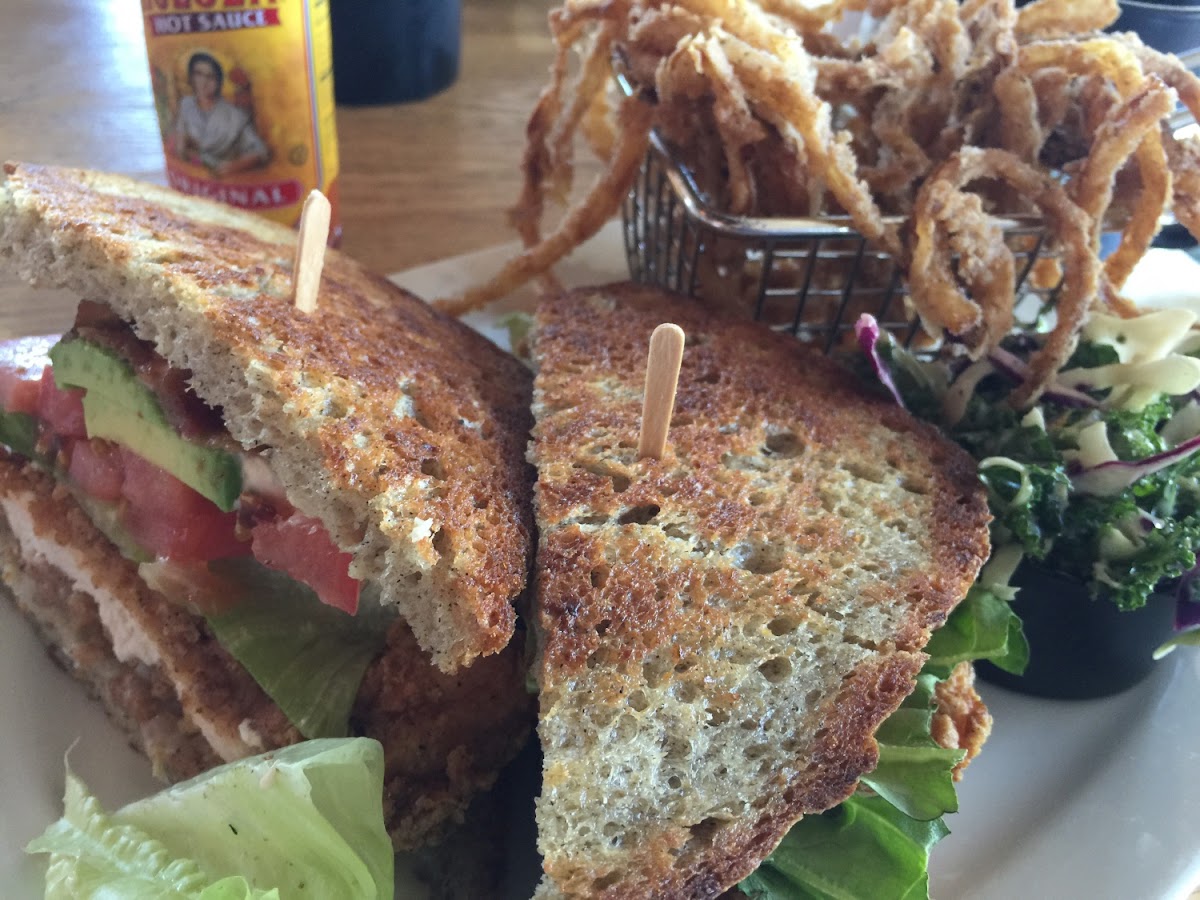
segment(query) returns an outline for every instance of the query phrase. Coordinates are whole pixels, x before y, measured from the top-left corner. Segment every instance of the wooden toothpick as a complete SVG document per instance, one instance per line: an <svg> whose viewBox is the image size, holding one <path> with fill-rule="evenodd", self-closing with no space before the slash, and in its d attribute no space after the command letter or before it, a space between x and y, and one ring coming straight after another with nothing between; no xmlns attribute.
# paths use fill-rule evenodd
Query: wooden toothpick
<svg viewBox="0 0 1200 900"><path fill-rule="evenodd" d="M331 220L331 206L324 194L318 190L312 190L306 199L301 214L293 270L293 303L298 310L310 314L316 310L318 293Z"/></svg>
<svg viewBox="0 0 1200 900"><path fill-rule="evenodd" d="M669 425L672 417L685 339L683 330L675 324L665 323L658 326L651 335L647 365L642 420L638 450L638 458L661 458L666 448Z"/></svg>

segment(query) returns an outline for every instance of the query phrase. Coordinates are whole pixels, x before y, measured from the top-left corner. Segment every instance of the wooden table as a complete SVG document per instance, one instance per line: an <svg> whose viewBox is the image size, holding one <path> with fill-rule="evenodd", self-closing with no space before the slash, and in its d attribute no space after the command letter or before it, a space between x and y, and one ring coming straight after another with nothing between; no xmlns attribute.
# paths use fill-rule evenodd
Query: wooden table
<svg viewBox="0 0 1200 900"><path fill-rule="evenodd" d="M546 18L551 0L464 0L462 75L453 87L428 101L400 105L338 108L344 250L379 272L391 272L513 239L504 215L517 196L525 120L547 75L551 54ZM9 0L0 34L0 158L90 167L165 182L163 154L152 99L139 4L134 0L81 3L61 0ZM49 301L44 296L30 309L27 291L0 279L0 338L20 332L60 330L69 317L67 299Z"/></svg>

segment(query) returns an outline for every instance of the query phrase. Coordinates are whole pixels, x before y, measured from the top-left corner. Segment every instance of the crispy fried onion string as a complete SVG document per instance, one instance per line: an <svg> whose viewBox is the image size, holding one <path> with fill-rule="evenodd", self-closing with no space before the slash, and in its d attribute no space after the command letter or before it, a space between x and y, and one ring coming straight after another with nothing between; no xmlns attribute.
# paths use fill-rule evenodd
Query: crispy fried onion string
<svg viewBox="0 0 1200 900"><path fill-rule="evenodd" d="M1099 75L1111 80L1120 96L1126 98L1132 96L1142 85L1144 74L1135 52L1129 47L1113 39L1100 37L1082 41L1048 41L1031 43L1020 47L1017 63L1021 70L1029 73L1048 68L1062 68L1074 75Z"/></svg>
<svg viewBox="0 0 1200 900"><path fill-rule="evenodd" d="M508 262L491 281L467 291L463 296L434 301L438 308L452 315L460 315L505 295L544 271L598 231L617 210L646 153L654 108L635 95L623 100L618 108L618 138L609 167L599 175L582 202L571 209L552 233Z"/></svg>
<svg viewBox="0 0 1200 900"><path fill-rule="evenodd" d="M678 6L698 15L720 19L725 30L716 34L741 83L746 86L755 112L782 132L799 134L811 167L863 236L897 256L901 245L895 229L888 226L865 183L857 176L858 163L846 133L834 135L831 106L815 95L816 70L809 55L794 34L780 31L758 6L738 0L677 0Z"/></svg>
<svg viewBox="0 0 1200 900"><path fill-rule="evenodd" d="M1164 128L1164 143L1173 183L1172 204L1176 219L1195 237L1200 239L1200 140L1193 136L1181 141ZM1200 78L1186 68L1178 58L1146 47L1132 35L1121 35L1122 40L1131 46L1147 72L1157 76L1177 92L1179 99L1195 120L1200 121Z"/></svg>
<svg viewBox="0 0 1200 900"><path fill-rule="evenodd" d="M1031 78L1014 65L1002 70L995 80L992 88L999 107L1000 146L1028 164L1035 164L1045 139L1038 117L1038 98Z"/></svg>
<svg viewBox="0 0 1200 900"><path fill-rule="evenodd" d="M1166 141L1166 148L1173 177L1173 189L1172 206L1175 217L1194 237L1200 234L1200 138L1194 136L1183 141L1169 136Z"/></svg>
<svg viewBox="0 0 1200 900"><path fill-rule="evenodd" d="M856 264L824 253L808 267L798 257L767 268L741 245L715 235L693 273L698 294L714 306L746 312L763 286L841 294L852 310L878 312L878 297L897 267L909 279L909 312L948 347L978 357L1012 330L1017 258L1032 290L1057 291L1056 323L1031 361L1028 378L1012 396L1015 404L1031 403L1074 347L1083 316L1094 301L1127 316L1135 311L1119 292L1153 239L1168 198L1179 221L1200 236L1200 139L1179 140L1165 130L1174 91L1193 114L1200 114L1200 81L1174 57L1146 48L1135 36L1101 34L1119 13L1115 0L1036 0L1018 11L1011 0L713 0L566 0L550 17L556 52L550 80L528 123L521 197L510 215L527 249L489 283L441 306L460 313L541 276L543 288L555 286L550 267L600 228L634 184L653 127L708 202L726 214L786 218L846 216L872 249ZM605 169L553 230L546 225L547 206L569 203L575 176L574 146L582 133ZM1037 212L1043 218L1045 237L1005 232L1012 220ZM1120 245L1102 266L1097 259L1101 228L1121 229ZM818 328L830 324L828 306L817 302L802 308L803 323ZM610 104L615 73L636 98Z"/></svg>
<svg viewBox="0 0 1200 900"><path fill-rule="evenodd" d="M683 41L680 48L665 65L669 67L674 60L685 60L696 72L706 77L713 95L713 113L723 144L729 189L728 205L731 213L747 215L754 209L756 197L755 183L746 163L746 147L765 138L765 130L755 117L745 99L745 93L726 54L719 43L706 37L696 37Z"/></svg>
<svg viewBox="0 0 1200 900"><path fill-rule="evenodd" d="M964 341L973 359L997 343L1012 327L1012 298L1015 265L1013 255L1005 243L1002 227L984 212L980 196L960 191L956 185L935 175L918 196L914 214L915 243L910 270L911 295L919 299L921 325L936 338L943 329ZM949 261L955 257L960 261L956 273L950 265L937 266L938 259ZM959 286L960 279L967 288L967 297Z"/></svg>
<svg viewBox="0 0 1200 900"><path fill-rule="evenodd" d="M1082 167L1069 184L1070 195L1093 220L1094 242L1098 242L1104 215L1112 200L1118 174L1132 155L1136 159L1141 182L1137 205L1125 227L1119 247L1105 262L1105 274L1113 289L1120 288L1157 233L1160 219L1170 194L1170 178L1158 124L1174 108L1175 94L1155 76L1150 76L1140 91L1113 110L1099 128L1091 150ZM1123 315L1134 315L1137 308L1115 294L1111 301Z"/></svg>
<svg viewBox="0 0 1200 900"><path fill-rule="evenodd" d="M1064 251L1064 279L1056 305L1056 324L1039 350L1031 358L1027 379L1011 394L1010 402L1019 408L1032 405L1074 349L1085 315L1098 288L1101 275L1100 264L1091 246L1092 221L1052 177L1029 166L1005 150L965 148L937 168L920 190L914 212L915 244L910 275L913 290L930 309L925 315L933 315L952 335L973 341L976 355L1002 336L979 326L983 316L978 306L963 294L954 271L949 239L938 237L949 214L975 209L973 204L953 198L973 182L983 179L999 179L1034 203ZM990 290L973 267L960 275L989 302L1012 303L1011 281L1006 295ZM999 314L991 314L994 321L1003 322ZM976 229L976 238L988 232Z"/></svg>
<svg viewBox="0 0 1200 900"><path fill-rule="evenodd" d="M1116 21L1121 12L1117 0L1036 0L1023 7L1018 13L1016 32L1020 40L1052 40L1065 38L1071 35L1103 30Z"/></svg>

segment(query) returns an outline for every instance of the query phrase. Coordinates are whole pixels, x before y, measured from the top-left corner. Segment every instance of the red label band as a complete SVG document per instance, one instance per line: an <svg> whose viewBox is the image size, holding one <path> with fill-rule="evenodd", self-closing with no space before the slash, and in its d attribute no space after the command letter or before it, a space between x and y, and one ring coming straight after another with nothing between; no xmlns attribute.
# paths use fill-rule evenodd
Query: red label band
<svg viewBox="0 0 1200 900"><path fill-rule="evenodd" d="M245 7L257 7L265 5L275 6L278 0L142 0L143 12L148 13L172 11L184 12L195 8L209 10L219 7L223 9L239 9Z"/></svg>
<svg viewBox="0 0 1200 900"><path fill-rule="evenodd" d="M245 184L239 183L227 183L196 178L168 166L168 181L173 188L182 192L215 200L237 207L252 210L278 209L299 203L304 191L300 182L292 180Z"/></svg>

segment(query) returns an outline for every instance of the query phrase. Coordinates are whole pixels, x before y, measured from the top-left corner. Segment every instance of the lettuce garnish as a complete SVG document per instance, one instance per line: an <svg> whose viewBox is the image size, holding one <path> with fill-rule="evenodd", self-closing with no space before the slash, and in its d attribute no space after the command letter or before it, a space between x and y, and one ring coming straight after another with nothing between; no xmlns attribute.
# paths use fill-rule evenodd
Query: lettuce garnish
<svg viewBox="0 0 1200 900"><path fill-rule="evenodd" d="M879 759L876 768L861 781L907 817L921 821L931 821L946 813L957 812L958 803L952 777L954 768L964 757L965 751L943 748L931 737L931 725L935 707L934 690L937 679L932 673L918 676L916 688L898 709L884 721L876 731Z"/></svg>
<svg viewBox="0 0 1200 900"><path fill-rule="evenodd" d="M209 569L227 577L232 590L242 591L246 599L220 615L208 615L207 620L216 638L245 668L306 738L346 736L349 717L366 669L383 647L387 630L365 610L355 617L322 603L311 589L280 573L268 569L249 559L212 562Z"/></svg>
<svg viewBox="0 0 1200 900"><path fill-rule="evenodd" d="M33 416L25 413L0 411L0 443L19 455L32 459L37 456L36 447L39 430L38 420Z"/></svg>
<svg viewBox="0 0 1200 900"><path fill-rule="evenodd" d="M903 900L925 900L928 896L928 861L931 848L949 832L940 818L925 822L909 818L880 797L854 796L829 812L806 817L793 827L772 855L738 887L753 900L840 900L870 897Z"/></svg>
<svg viewBox="0 0 1200 900"><path fill-rule="evenodd" d="M976 582L945 624L933 634L925 649L930 656L924 670L946 678L954 666L963 661L986 660L1009 673L1020 674L1028 664L1029 650L1020 619L1012 610L1009 597L1001 595L1012 590Z"/></svg>
<svg viewBox="0 0 1200 900"><path fill-rule="evenodd" d="M331 897L370 900L392 897L395 859L382 814L383 752L377 741L358 738L306 742L223 766L108 814L74 774L67 772L63 817L27 846L27 853L51 855L46 878L46 900L122 898L134 900L287 900Z"/></svg>

